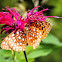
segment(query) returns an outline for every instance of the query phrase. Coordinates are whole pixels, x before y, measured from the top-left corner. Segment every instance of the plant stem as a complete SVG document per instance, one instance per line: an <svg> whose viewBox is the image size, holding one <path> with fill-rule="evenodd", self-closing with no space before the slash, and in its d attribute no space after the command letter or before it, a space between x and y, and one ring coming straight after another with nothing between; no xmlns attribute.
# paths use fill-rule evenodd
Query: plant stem
<svg viewBox="0 0 62 62"><path fill-rule="evenodd" d="M17 61L16 60L15 51L12 50L13 60L13 62Z"/></svg>
<svg viewBox="0 0 62 62"><path fill-rule="evenodd" d="M24 53L24 54L26 62L28 62L25 50Z"/></svg>

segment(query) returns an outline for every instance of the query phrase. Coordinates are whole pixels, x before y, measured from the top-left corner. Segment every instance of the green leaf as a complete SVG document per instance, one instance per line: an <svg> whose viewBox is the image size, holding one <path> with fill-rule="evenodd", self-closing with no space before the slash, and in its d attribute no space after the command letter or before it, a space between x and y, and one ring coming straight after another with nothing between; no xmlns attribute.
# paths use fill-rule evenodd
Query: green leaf
<svg viewBox="0 0 62 62"><path fill-rule="evenodd" d="M30 58L36 58L40 56L45 56L52 52L52 49L44 49L40 50L34 51L28 54L27 57Z"/></svg>
<svg viewBox="0 0 62 62"><path fill-rule="evenodd" d="M0 49L0 55L1 55L5 57L11 57L12 56L12 52L9 50Z"/></svg>
<svg viewBox="0 0 62 62"><path fill-rule="evenodd" d="M12 62L12 58L7 58L9 57L5 58L5 57L0 55L0 62Z"/></svg>
<svg viewBox="0 0 62 62"><path fill-rule="evenodd" d="M33 59L28 59L28 62L33 62L35 60ZM27 62L25 61L27 60L23 59L18 62Z"/></svg>
<svg viewBox="0 0 62 62"><path fill-rule="evenodd" d="M43 42L47 44L51 44L62 47L62 43L60 42L58 38L57 38L51 34L50 34L46 37L48 38L42 39Z"/></svg>
<svg viewBox="0 0 62 62"><path fill-rule="evenodd" d="M4 57L0 55L0 62L6 62L6 60L4 60Z"/></svg>

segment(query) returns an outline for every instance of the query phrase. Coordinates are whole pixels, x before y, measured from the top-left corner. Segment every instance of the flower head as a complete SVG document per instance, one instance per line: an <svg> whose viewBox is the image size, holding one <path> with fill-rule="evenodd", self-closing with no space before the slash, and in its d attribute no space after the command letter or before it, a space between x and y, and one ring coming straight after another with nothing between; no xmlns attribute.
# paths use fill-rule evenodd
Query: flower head
<svg viewBox="0 0 62 62"><path fill-rule="evenodd" d="M7 5L6 9L10 12L0 12L0 24L5 24L2 26L2 30L1 33L5 30L6 30L5 33L12 31L15 31L15 33L17 29L24 30L24 19L22 18L22 14L20 17L20 14L14 9L16 8L11 8L9 9ZM14 19L15 17L15 21ZM13 17L14 17L14 18L13 19Z"/></svg>
<svg viewBox="0 0 62 62"><path fill-rule="evenodd" d="M45 20L49 17L59 18L61 17L55 16L46 16L42 13L45 11L50 10L48 8L44 9L43 10L34 12L35 9L39 9L37 8L41 6L36 6L38 7L34 7L32 10L28 10L27 15L25 19L25 22L29 23L28 24L32 22L39 21L47 21Z"/></svg>

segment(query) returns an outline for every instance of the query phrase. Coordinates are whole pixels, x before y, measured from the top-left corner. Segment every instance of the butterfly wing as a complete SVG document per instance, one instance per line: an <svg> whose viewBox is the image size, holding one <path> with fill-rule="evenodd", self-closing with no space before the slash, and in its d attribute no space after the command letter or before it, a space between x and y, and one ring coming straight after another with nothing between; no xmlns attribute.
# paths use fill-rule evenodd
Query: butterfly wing
<svg viewBox="0 0 62 62"><path fill-rule="evenodd" d="M4 41L8 42L9 46L9 48L10 46L12 50L20 52L18 51L24 51L26 48L27 43L26 42L26 35L24 34L25 33L19 30L18 29L14 35L14 32L10 33L4 40ZM6 39L7 39L7 40L6 41ZM1 45L2 45L2 44L1 43Z"/></svg>
<svg viewBox="0 0 62 62"><path fill-rule="evenodd" d="M46 38L51 29L51 24L49 22L41 21L40 22L36 21L36 22L30 24L30 26L29 31L27 35L27 39L28 45L33 47L33 49L36 49L39 45L41 41L41 39L42 39Z"/></svg>
<svg viewBox="0 0 62 62"><path fill-rule="evenodd" d="M7 37L2 41L1 46L2 49L11 50L11 47L10 49L7 39L8 41L8 37Z"/></svg>
<svg viewBox="0 0 62 62"><path fill-rule="evenodd" d="M38 31L40 30L35 27L32 26L31 25L30 30L27 35L27 39L28 45L33 47L33 49L36 49L39 45L41 41L41 36L40 36Z"/></svg>
<svg viewBox="0 0 62 62"><path fill-rule="evenodd" d="M30 25L35 27L40 31L37 31L41 33L40 34L38 34L42 36L41 40L42 39L46 38L52 27L52 24L50 22L46 21L47 22L43 21L38 21L40 22L37 21L35 22Z"/></svg>
<svg viewBox="0 0 62 62"><path fill-rule="evenodd" d="M52 26L51 25L49 22L41 21L40 22L36 21L36 22L30 24L29 30L28 31L26 35L26 33L19 30L18 29L14 35L14 32L10 33L3 41L1 45L2 48L8 50L12 50L20 52L18 51L24 51L26 48L27 42L28 44L28 45L33 47L33 49L36 49L39 45L41 41L41 39L42 39L46 38L51 29Z"/></svg>

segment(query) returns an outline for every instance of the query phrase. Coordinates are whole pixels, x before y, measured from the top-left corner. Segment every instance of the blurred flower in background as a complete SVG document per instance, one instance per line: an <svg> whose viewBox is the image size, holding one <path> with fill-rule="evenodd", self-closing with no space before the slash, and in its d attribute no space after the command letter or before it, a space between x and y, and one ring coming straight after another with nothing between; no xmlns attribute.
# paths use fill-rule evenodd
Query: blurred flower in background
<svg viewBox="0 0 62 62"><path fill-rule="evenodd" d="M30 62L62 62L62 19L59 19L49 18L46 20L49 20L52 24L53 22L53 30L51 30L51 32L47 37L47 38L43 40L42 39L43 43L41 43L39 47L35 50L32 49L32 47L27 46L27 51L26 49L28 60ZM62 17L62 13L61 15L62 11L62 0L0 0L0 12L1 10L1 9L7 6L11 7L9 8L14 8L21 14L19 15L23 15L23 17L25 17L27 13L27 10L30 9L31 9L36 6L40 5L40 6L39 10L46 9L44 8L48 8L51 10L44 12L44 15L50 16L48 15L53 16L51 15L56 16ZM0 47L0 62L11 62L13 58L12 59L12 55L11 51L2 50ZM15 52L16 56L17 57L16 62L25 62L25 60L22 52L19 53ZM2 36L0 33L0 44L2 40L1 38L5 37L7 34L5 35L3 32ZM2 26L1 24L0 27ZM3 11L5 11L4 9Z"/></svg>

